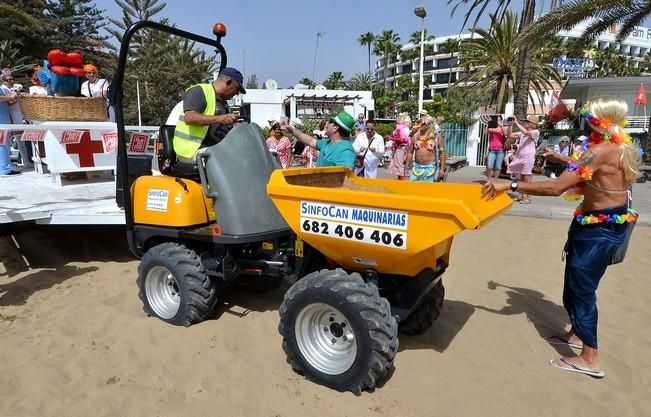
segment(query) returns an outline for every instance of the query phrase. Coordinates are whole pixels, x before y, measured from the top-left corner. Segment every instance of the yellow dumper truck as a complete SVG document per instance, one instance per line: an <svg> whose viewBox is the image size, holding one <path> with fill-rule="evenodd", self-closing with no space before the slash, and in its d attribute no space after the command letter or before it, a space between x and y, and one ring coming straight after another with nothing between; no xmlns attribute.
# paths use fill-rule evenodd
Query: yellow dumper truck
<svg viewBox="0 0 651 417"><path fill-rule="evenodd" d="M311 380L338 390L357 393L372 388L390 372L398 346L398 332L415 335L429 329L441 310L445 291L440 278L448 265L453 236L464 229L477 229L512 204L505 194L489 202L480 198L480 186L444 183L432 184L358 178L345 168L281 169L267 148L259 126L245 122L232 129L222 141L199 152L194 165L178 162L171 143L174 127L162 126L160 130L158 163L163 175L142 175L129 169L132 162L127 155L122 104L122 85L129 42L134 33L143 28L156 29L214 46L224 68L227 56L221 44L223 33L216 24L216 39L210 39L152 22L138 22L128 29L123 38L112 96L117 118L119 145L118 154L119 192L123 194L129 247L141 259L137 283L145 312L171 324L188 326L212 317L221 289L233 285L258 291L279 287L283 278L291 283L280 308L281 343L293 368Z"/></svg>

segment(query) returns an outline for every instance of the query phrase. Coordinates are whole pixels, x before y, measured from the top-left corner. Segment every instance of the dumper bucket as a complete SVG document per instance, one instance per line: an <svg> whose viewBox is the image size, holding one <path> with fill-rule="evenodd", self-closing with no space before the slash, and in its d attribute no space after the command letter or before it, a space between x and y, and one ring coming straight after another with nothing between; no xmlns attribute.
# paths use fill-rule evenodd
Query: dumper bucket
<svg viewBox="0 0 651 417"><path fill-rule="evenodd" d="M447 265L453 236L463 230L478 228L511 206L512 201L505 193L490 201L483 200L480 194L481 186L472 184L431 183L359 178L347 169L339 167L326 168L275 170L271 177L266 190L288 224L299 237L339 265L353 270L364 270L370 268L382 273L414 276L426 267L434 268L440 259Z"/></svg>

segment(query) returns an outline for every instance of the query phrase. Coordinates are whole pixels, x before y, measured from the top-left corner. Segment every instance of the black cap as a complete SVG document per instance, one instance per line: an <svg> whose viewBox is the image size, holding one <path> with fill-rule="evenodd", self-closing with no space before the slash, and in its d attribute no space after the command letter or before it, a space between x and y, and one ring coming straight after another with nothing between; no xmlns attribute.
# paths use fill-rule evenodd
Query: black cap
<svg viewBox="0 0 651 417"><path fill-rule="evenodd" d="M246 91L244 87L244 81L242 73L238 70L234 68L230 67L227 67L220 71L220 75L222 75L230 78L238 82L240 86L239 90L241 94L246 94Z"/></svg>

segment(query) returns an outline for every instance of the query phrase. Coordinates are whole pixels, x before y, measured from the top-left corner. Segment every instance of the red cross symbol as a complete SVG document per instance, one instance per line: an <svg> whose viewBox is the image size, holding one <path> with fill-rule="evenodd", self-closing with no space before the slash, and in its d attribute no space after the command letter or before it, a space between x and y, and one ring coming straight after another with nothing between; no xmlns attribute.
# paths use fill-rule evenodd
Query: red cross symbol
<svg viewBox="0 0 651 417"><path fill-rule="evenodd" d="M87 131L83 133L80 143L74 144L66 144L66 154L78 154L80 167L95 167L93 153L103 153L103 148L102 141L93 141L90 136L90 132Z"/></svg>

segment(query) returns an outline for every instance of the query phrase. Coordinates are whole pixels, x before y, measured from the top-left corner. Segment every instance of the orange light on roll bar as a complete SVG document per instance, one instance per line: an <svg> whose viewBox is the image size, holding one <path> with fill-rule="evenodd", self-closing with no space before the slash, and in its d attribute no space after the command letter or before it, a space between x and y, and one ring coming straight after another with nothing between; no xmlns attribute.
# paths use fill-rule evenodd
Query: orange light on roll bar
<svg viewBox="0 0 651 417"><path fill-rule="evenodd" d="M216 23L213 27L213 34L217 36L223 37L226 36L227 31L226 26L222 23Z"/></svg>

